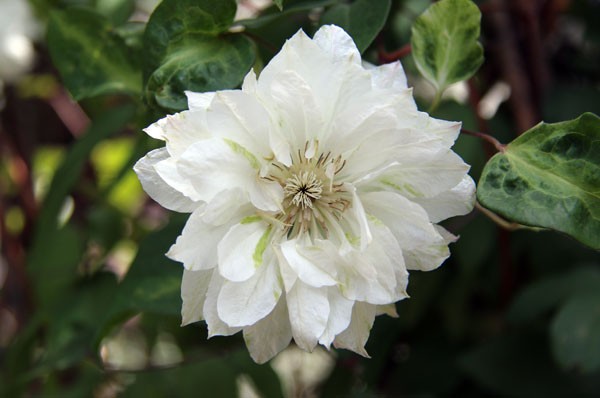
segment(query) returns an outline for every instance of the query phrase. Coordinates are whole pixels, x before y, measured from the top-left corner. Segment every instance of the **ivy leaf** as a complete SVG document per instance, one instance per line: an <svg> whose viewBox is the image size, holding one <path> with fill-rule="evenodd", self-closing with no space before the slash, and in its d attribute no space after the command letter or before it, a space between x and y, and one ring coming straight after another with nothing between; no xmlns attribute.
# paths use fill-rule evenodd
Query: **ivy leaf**
<svg viewBox="0 0 600 398"><path fill-rule="evenodd" d="M411 44L413 56L418 69L423 76L434 85L440 95L450 85L456 82L467 79L475 73L483 62L483 49L479 41L481 14L477 6L470 0L442 0L433 4L421 15L415 21L412 28Z"/></svg>
<svg viewBox="0 0 600 398"><path fill-rule="evenodd" d="M154 101L163 108L175 110L187 109L187 100L184 94L185 90L199 92L214 91L238 86L252 65L255 57L253 46L250 40L240 35L234 35L219 37L196 35L189 35L181 44L170 49L161 66L153 72L148 81L146 88L146 96L150 102Z"/></svg>
<svg viewBox="0 0 600 398"><path fill-rule="evenodd" d="M596 249L600 249L600 118L592 113L585 113L576 119L553 124L541 123L526 132L505 147L505 152L496 154L486 165L482 174L477 192L478 199L482 205L509 219L525 225L548 228L561 231Z"/></svg>
<svg viewBox="0 0 600 398"><path fill-rule="evenodd" d="M360 52L364 52L384 26L391 7L391 0L380 0L376 1L364 0L357 0L350 4L339 4L332 7L321 16L320 25L330 24L334 24L343 28L354 40Z"/></svg>
<svg viewBox="0 0 600 398"><path fill-rule="evenodd" d="M554 355L560 364L567 368L579 368L585 372L593 372L600 369L600 294L597 290L600 286L597 284L596 291L585 294L578 294L571 298L559 311L551 324L551 338Z"/></svg>
<svg viewBox="0 0 600 398"><path fill-rule="evenodd" d="M136 68L133 61L129 57L129 51L122 38L118 36L106 18L92 11L84 9L73 8L62 11L53 11L50 17L47 36L48 45L51 56L63 79L66 86L76 100L104 94L125 93L137 95L141 92L141 75Z"/></svg>
<svg viewBox="0 0 600 398"><path fill-rule="evenodd" d="M232 0L223 1L201 0L164 0L156 9L148 22L144 37L144 44L148 51L145 67L146 97L148 101L172 110L181 110L187 108L187 101L183 91L188 90L200 92L237 87L254 62L255 56L252 42L243 36L226 32L233 22L236 10L236 3Z"/></svg>

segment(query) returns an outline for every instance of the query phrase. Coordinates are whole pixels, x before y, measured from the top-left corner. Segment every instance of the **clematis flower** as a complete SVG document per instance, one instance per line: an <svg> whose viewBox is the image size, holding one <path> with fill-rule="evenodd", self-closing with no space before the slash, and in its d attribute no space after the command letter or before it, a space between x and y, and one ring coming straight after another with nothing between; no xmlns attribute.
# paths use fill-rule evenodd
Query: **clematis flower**
<svg viewBox="0 0 600 398"><path fill-rule="evenodd" d="M459 133L460 123L437 120L417 109L400 63L365 68L353 40L338 26L323 26L312 39L299 30L262 71L258 79L252 71L246 76L241 89L202 93L187 92L189 110L165 117L144 130L152 137L165 141L167 146L150 152L134 166L145 190L156 202L173 211L192 212L188 222L167 256L184 264L181 296L183 325L205 319L210 336L229 335L242 331L251 355L256 362L266 362L293 341L301 348L311 352L318 344L348 349L368 357L364 347L376 314L396 315L394 303L407 297L408 270L430 271L438 267L449 255L448 244L456 238L435 223L447 218L472 211L475 184L467 174L469 167L450 149Z"/></svg>

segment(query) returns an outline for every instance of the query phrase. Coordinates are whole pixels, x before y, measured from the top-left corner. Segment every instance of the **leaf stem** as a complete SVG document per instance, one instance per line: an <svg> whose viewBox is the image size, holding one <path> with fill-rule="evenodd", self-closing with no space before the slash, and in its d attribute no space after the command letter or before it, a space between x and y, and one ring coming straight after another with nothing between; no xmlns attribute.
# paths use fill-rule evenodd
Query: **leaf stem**
<svg viewBox="0 0 600 398"><path fill-rule="evenodd" d="M385 51L381 42L378 47L378 55L380 63L388 63L396 61L410 54L412 50L411 44L409 42L400 48L394 51L390 52Z"/></svg>
<svg viewBox="0 0 600 398"><path fill-rule="evenodd" d="M520 224L516 223L506 220L497 214L488 209L484 207L476 200L475 205L476 209L492 220L496 224L504 229L509 231L513 231L521 229L526 228L526 227Z"/></svg>
<svg viewBox="0 0 600 398"><path fill-rule="evenodd" d="M461 131L462 133L480 138L491 144L495 147L498 152L504 153L506 150L506 145L503 144L491 135L479 132L472 131L462 128Z"/></svg>
<svg viewBox="0 0 600 398"><path fill-rule="evenodd" d="M431 114L432 113L436 110L440 103L443 92L443 90L438 90L437 89L436 94L427 112L427 113Z"/></svg>

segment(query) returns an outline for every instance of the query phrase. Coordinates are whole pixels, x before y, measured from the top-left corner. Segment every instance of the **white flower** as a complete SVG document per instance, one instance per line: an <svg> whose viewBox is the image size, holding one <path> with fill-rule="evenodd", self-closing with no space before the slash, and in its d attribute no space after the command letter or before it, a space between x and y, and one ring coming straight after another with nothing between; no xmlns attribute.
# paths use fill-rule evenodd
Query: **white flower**
<svg viewBox="0 0 600 398"><path fill-rule="evenodd" d="M34 60L34 49L32 41L39 35L40 27L34 17L27 1L21 0L0 0L0 81L12 82L16 80L30 69Z"/></svg>
<svg viewBox="0 0 600 398"><path fill-rule="evenodd" d="M152 137L166 141L166 147L152 151L134 166L148 194L167 209L192 213L182 233L167 255L185 266L182 284L183 325L205 319L210 336L243 332L250 353L256 362L266 362L289 344L292 338L300 348L310 351L318 344L349 349L367 357L364 347L376 314L395 315L394 302L407 297L408 270L434 270L449 256L448 243L456 238L434 223L449 217L467 213L473 208L474 183L467 173L469 167L450 149L458 135L461 124L434 119L417 110L400 63L365 68L351 38L338 26L323 26L311 40L301 31L292 37L257 77L250 71L241 89L204 93L187 93L189 110L162 119L145 130Z"/></svg>

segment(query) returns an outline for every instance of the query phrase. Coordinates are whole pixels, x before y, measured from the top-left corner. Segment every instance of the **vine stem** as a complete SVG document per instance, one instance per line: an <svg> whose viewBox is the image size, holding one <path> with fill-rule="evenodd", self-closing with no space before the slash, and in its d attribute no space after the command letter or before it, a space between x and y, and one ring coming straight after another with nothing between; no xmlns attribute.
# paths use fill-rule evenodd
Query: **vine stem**
<svg viewBox="0 0 600 398"><path fill-rule="evenodd" d="M496 149L498 151L502 153L506 152L506 145L503 144L491 135L479 132L472 131L462 128L461 127L461 132L465 134L477 137L484 140L489 143L493 145Z"/></svg>
<svg viewBox="0 0 600 398"><path fill-rule="evenodd" d="M410 54L412 50L411 44L409 43L394 51L390 52L385 51L381 42L378 48L378 56L381 63L388 63L396 61Z"/></svg>
<svg viewBox="0 0 600 398"><path fill-rule="evenodd" d="M477 201L475 201L475 208L486 216L490 219L496 224L506 230L510 231L514 231L525 228L523 225L505 220L505 219L488 209L484 207Z"/></svg>

